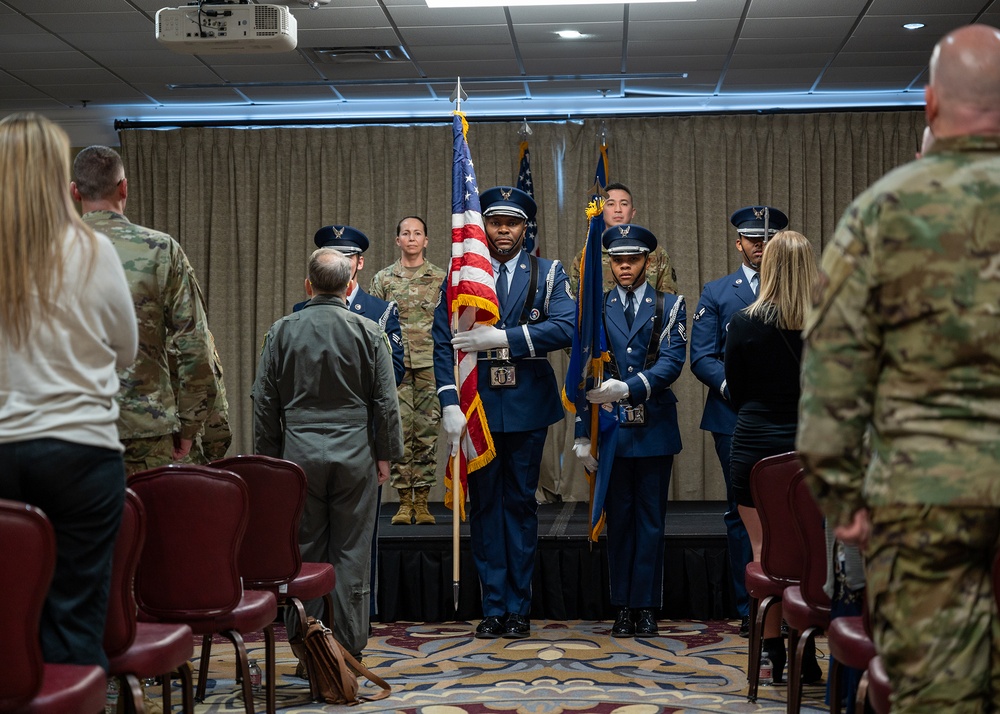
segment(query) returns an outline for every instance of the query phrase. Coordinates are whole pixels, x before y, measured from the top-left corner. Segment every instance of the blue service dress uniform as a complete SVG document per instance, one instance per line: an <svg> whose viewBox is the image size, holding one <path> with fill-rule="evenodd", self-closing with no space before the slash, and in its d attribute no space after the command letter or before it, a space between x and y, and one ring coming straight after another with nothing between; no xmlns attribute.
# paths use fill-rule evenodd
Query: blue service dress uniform
<svg viewBox="0 0 1000 714"><path fill-rule="evenodd" d="M558 261L537 258L537 288L528 312L528 324L518 325L529 290L530 267L528 254L523 250L506 264L513 270L508 297L500 306L501 317L496 326L506 331L511 358L517 369L517 386L490 388L489 360L485 353L480 353L478 365L478 388L496 451L493 461L468 475L470 503L469 515L472 553L481 584L483 617L501 617L506 613L530 615L532 577L537 539L536 490L538 483L541 457L548 426L565 417L555 374L546 357L547 353L570 346L574 327L575 303L569 290L567 275ZM442 409L460 403L454 380L454 357L444 284L435 313L433 326L435 379Z"/></svg>
<svg viewBox="0 0 1000 714"><path fill-rule="evenodd" d="M730 401L725 377L724 356L728 323L732 315L752 303L756 297L742 267L733 273L705 284L691 325L690 346L691 372L709 388L700 428L711 432L726 484L727 510L724 519L726 524L728 549L738 610L743 617L749 613L749 600L744 583L744 567L752 558L749 537L739 515L731 485L730 460L732 438L738 415Z"/></svg>
<svg viewBox="0 0 1000 714"><path fill-rule="evenodd" d="M655 362L646 369L645 364L654 326L656 291L645 282L636 292L638 302L632 326L628 326L618 288L614 288L605 295L604 312L607 341L618 369L617 377L609 364L603 376L624 381L629 388L628 404L633 407L644 405L645 425L628 426L620 419L616 450L604 506L606 517L612 606L620 608L655 608L662 605L663 583L664 528L673 456L682 450L676 410L677 398L670 388L682 371L687 351L686 312L683 296L664 294L664 305L660 328L661 339ZM589 418L585 415L577 417L576 436L587 437ZM618 405L590 405L594 408L622 407ZM600 459L612 457L601 453Z"/></svg>

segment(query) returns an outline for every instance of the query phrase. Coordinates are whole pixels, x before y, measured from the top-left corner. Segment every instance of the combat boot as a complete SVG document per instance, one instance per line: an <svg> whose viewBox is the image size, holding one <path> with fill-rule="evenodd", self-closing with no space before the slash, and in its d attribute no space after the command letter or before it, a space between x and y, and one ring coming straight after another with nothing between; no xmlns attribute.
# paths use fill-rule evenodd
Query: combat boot
<svg viewBox="0 0 1000 714"><path fill-rule="evenodd" d="M411 489L408 487L404 489L397 489L400 499L399 508L396 514L391 518L391 525L408 525L412 523L414 515L414 503Z"/></svg>
<svg viewBox="0 0 1000 714"><path fill-rule="evenodd" d="M415 515L415 521L417 525L426 524L436 524L435 517L428 511L428 501L430 486L422 486L414 489L414 496L413 507Z"/></svg>

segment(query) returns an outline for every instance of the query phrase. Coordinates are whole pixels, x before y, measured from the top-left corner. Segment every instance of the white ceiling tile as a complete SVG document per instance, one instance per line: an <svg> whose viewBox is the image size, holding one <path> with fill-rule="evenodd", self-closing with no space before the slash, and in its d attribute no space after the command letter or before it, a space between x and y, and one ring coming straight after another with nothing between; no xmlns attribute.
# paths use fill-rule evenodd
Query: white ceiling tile
<svg viewBox="0 0 1000 714"><path fill-rule="evenodd" d="M742 30L741 37L773 39L779 41L787 37L801 38L806 37L845 37L857 19L849 16L832 17L788 18L747 19Z"/></svg>
<svg viewBox="0 0 1000 714"><path fill-rule="evenodd" d="M8 53L0 54L0 69L9 71L33 69L93 68L97 66L95 62L78 52L72 51L62 51L58 52L16 53Z"/></svg>
<svg viewBox="0 0 1000 714"><path fill-rule="evenodd" d="M678 20L740 18L747 0L713 0L709 3L705 0L700 0L696 2L690 2L637 4L630 5L629 12L630 22L641 22L661 20Z"/></svg>
<svg viewBox="0 0 1000 714"><path fill-rule="evenodd" d="M725 19L672 21L656 21L630 22L628 35L629 41L657 41L664 42L678 40L711 40L724 39L731 44L739 26L738 18Z"/></svg>

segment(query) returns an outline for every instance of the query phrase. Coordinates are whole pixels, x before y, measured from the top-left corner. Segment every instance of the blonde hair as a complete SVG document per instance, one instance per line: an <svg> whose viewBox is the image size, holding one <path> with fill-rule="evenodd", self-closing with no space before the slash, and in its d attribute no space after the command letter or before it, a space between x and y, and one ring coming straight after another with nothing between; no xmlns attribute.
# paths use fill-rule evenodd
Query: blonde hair
<svg viewBox="0 0 1000 714"><path fill-rule="evenodd" d="M69 192L70 171L69 140L65 132L53 122L36 113L15 113L0 120L0 276L0 331L15 348L24 344L35 323L51 315L63 283L63 240L68 228L75 227L80 239L88 243L92 267L96 246L96 236L78 217Z"/></svg>
<svg viewBox="0 0 1000 714"><path fill-rule="evenodd" d="M757 299L745 310L746 314L783 329L802 330L806 314L811 304L812 292L818 275L814 250L806 237L797 231L785 230L776 234L765 244L760 269L760 287Z"/></svg>

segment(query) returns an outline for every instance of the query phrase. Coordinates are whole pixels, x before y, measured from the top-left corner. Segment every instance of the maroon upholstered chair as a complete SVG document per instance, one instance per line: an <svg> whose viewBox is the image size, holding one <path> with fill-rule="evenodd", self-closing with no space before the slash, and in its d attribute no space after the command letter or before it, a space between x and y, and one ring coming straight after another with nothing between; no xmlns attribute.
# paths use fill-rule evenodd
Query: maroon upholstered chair
<svg viewBox="0 0 1000 714"><path fill-rule="evenodd" d="M803 568L800 584L791 586L785 590L783 598L783 616L789 627L789 672L787 690L787 713L796 714L800 711L802 692L802 660L806 645L829 627L831 606L830 599L823 590L827 571L826 541L823 516L804 479L804 475L800 473L794 479L789 492L789 504L804 553Z"/></svg>
<svg viewBox="0 0 1000 714"><path fill-rule="evenodd" d="M134 579L145 537L145 512L138 496L131 489L127 489L122 521L115 547L104 647L109 660L109 675L118 677L122 683L120 698L125 704L126 712L143 712L144 708L140 679L163 675L163 711L171 712L171 688L170 673L176 670L182 683L182 711L186 714L193 714L194 710L191 666L189 661L193 654L193 633L188 625L137 621L137 607L134 591Z"/></svg>
<svg viewBox="0 0 1000 714"><path fill-rule="evenodd" d="M795 451L761 459L751 471L750 484L755 506L760 518L763 534L761 560L746 565L745 582L750 598L750 631L748 657L748 699L753 703L757 700L763 627L768 610L781 600L786 588L799 582L803 566L803 554L799 540L795 533L792 515L789 510L788 493L792 480L803 469Z"/></svg>
<svg viewBox="0 0 1000 714"><path fill-rule="evenodd" d="M831 714L840 714L841 708L840 682L844 667L865 671L871 660L876 654L875 647L871 639L866 614L855 616L844 616L831 619L827 632L828 645L833 659L830 665L829 676L831 704Z"/></svg>
<svg viewBox="0 0 1000 714"><path fill-rule="evenodd" d="M275 663L273 622L277 615L277 603L274 594L261 591L244 590L238 568L239 552L249 516L249 498L246 484L234 473L204 466L173 464L134 474L127 482L140 498L147 514L146 542L140 558L135 587L141 621L189 625L195 635L203 635L203 655L200 663L197 698L204 700L212 635L221 634L233 642L241 675L244 706L248 714L255 714L246 649L241 633L262 631L265 637L266 711L271 714L275 712Z"/></svg>
<svg viewBox="0 0 1000 714"><path fill-rule="evenodd" d="M882 660L880 656L875 656L870 662L866 675L867 679L867 700L876 714L890 714L891 706L892 687ZM863 701L858 704L863 707Z"/></svg>
<svg viewBox="0 0 1000 714"><path fill-rule="evenodd" d="M294 607L298 617L298 635L289 641L299 645L307 627L303 602L323 597L326 609L326 624L333 629L334 606L331 593L336 583L335 569L328 563L302 562L298 539L299 526L306 496L307 481L303 469L293 462L261 455L240 455L212 462L213 467L231 471L243 478L249 489L250 503L250 521L241 547L239 568L246 588L271 592L277 596L278 604ZM310 676L310 694L316 698L315 677Z"/></svg>
<svg viewBox="0 0 1000 714"><path fill-rule="evenodd" d="M96 665L44 664L39 635L39 621L56 563L56 541L53 527L41 510L21 502L0 500L0 542L5 545L3 556L0 560L0 580L3 584L3 605L0 609L0 628L4 643L0 650L0 711L30 714L63 714L69 712L92 714L103 711L106 694L106 678L103 668Z"/></svg>

